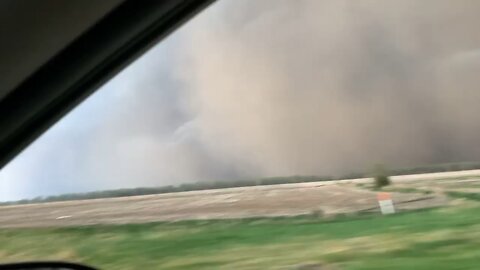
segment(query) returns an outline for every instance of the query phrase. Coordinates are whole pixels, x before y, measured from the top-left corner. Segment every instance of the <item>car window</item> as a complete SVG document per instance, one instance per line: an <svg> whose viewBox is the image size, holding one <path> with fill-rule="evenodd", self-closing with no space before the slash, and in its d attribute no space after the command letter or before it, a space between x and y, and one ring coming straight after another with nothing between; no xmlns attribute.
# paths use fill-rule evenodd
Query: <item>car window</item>
<svg viewBox="0 0 480 270"><path fill-rule="evenodd" d="M0 261L48 258L83 262L106 269L375 269L476 268L479 202L480 172L480 149L475 146L480 132L479 105L480 38L475 34L479 21L480 3L472 1L345 1L227 0L215 3L134 62L45 133L0 172L0 242Z"/></svg>

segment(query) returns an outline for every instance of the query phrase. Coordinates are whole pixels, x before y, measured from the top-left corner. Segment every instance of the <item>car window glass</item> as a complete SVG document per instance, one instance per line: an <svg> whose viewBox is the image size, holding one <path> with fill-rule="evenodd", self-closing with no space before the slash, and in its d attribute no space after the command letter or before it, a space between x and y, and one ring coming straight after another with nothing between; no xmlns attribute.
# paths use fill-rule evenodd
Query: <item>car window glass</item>
<svg viewBox="0 0 480 270"><path fill-rule="evenodd" d="M407 249L411 248L426 256L417 260L441 259L450 245L467 250L476 244L468 241L464 230L454 237L460 224L444 225L442 211L449 211L453 217L473 217L464 221L473 227L480 176L480 149L475 147L480 133L479 106L480 37L476 33L479 22L480 2L465 1L323 1L231 0L214 4L134 62L44 134L0 172L0 202L23 203L163 194L149 201L146 197L129 197L131 209L108 200L97 206L90 200L73 212L56 212L46 221L49 226L131 223L162 221L299 216L320 217L321 222L355 218L351 232L332 225L302 225L300 234L305 240L330 230L333 236L325 236L315 247L320 251L330 244L339 250L333 255L323 252L290 258L288 248L282 249L288 259L265 263L279 267L316 261L312 267L333 262L361 268L355 261L364 258L367 266L388 265L377 249L363 245L362 236L370 243L379 243L387 257L409 257ZM253 234L262 239L261 228L282 235L294 232L294 227L268 225L252 231L237 225L239 241L254 242ZM406 220L399 215L385 221L362 221L363 215L379 214L405 212ZM245 259L238 265L247 268L255 254L242 249ZM276 242L266 234L263 259ZM289 244L305 249L300 240L294 238ZM449 242L445 250L436 250L441 241ZM437 231L424 232L429 225L442 227ZM371 231L377 224L381 232L372 236ZM226 256L227 261L235 257L233 248ZM425 242L413 238L425 232ZM93 215L88 217L88 210L102 208ZM234 264L225 264L223 269L237 269ZM414 215L414 211L427 211L425 215ZM208 253L211 261L223 261ZM234 245L223 238L222 245ZM38 213L50 212L39 206ZM388 246L389 235L396 239ZM202 234L202 244L210 238ZM205 193L180 193L200 190ZM403 242L396 236L406 234ZM457 203L466 208L452 208Z"/></svg>

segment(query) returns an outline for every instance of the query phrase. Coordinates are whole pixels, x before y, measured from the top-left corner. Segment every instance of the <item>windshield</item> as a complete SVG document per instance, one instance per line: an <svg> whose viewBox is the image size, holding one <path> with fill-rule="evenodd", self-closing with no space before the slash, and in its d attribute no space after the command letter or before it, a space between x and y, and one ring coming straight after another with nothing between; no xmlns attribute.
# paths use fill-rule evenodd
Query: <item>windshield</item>
<svg viewBox="0 0 480 270"><path fill-rule="evenodd" d="M407 269L425 269L437 266L442 269L476 269L477 221L480 211L480 149L475 146L480 132L479 105L480 38L475 34L480 18L480 3L472 1L340 1L227 0L215 3L129 66L43 135L0 172L0 236L0 261L48 258L83 262L106 269Z"/></svg>

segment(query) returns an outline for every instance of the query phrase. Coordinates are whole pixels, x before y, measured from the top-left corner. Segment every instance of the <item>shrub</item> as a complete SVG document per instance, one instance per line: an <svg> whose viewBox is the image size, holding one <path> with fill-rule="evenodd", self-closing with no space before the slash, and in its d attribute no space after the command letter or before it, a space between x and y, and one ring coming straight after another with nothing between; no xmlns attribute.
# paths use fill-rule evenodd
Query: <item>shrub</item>
<svg viewBox="0 0 480 270"><path fill-rule="evenodd" d="M375 187L380 188L381 188L390 184L390 180L388 175L385 169L382 165L376 165L374 171L373 175Z"/></svg>

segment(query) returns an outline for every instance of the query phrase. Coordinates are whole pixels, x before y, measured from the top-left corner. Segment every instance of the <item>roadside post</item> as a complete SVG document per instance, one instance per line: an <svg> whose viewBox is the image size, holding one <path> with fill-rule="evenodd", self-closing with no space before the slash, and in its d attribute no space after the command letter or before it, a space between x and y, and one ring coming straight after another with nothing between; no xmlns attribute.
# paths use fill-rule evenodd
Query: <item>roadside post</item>
<svg viewBox="0 0 480 270"><path fill-rule="evenodd" d="M395 211L392 199L391 198L391 194L387 192L382 192L377 194L377 199L379 203L380 209L382 214L386 215L387 214L391 214L395 213Z"/></svg>

